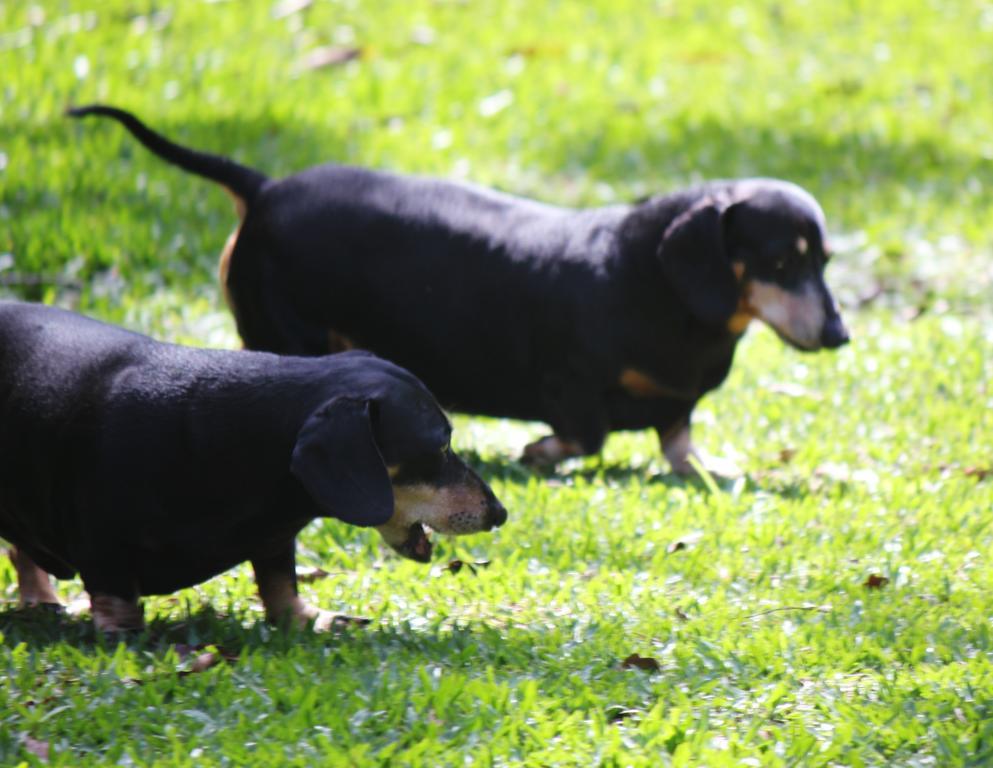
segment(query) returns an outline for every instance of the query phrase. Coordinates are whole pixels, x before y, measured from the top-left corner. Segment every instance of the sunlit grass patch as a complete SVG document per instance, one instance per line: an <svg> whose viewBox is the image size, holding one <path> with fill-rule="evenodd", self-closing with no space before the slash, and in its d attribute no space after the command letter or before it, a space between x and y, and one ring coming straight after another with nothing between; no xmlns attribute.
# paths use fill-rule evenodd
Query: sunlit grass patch
<svg viewBox="0 0 993 768"><path fill-rule="evenodd" d="M301 587L322 608L373 618L370 628L333 635L282 632L263 624L248 566L187 591L147 600L148 633L119 642L95 637L85 614L65 619L14 611L14 569L0 561L0 763L72 765L983 765L993 760L990 513L993 502L993 337L989 301L993 277L993 107L987 97L993 56L993 13L986 3L534 3L448 2L178 3L154 7L115 0L86 7L74 2L0 3L0 281L13 295L71 306L168 340L214 346L240 345L215 283L216 258L237 219L226 196L212 185L163 165L112 124L63 120L64 106L99 99L121 104L183 143L227 154L277 176L326 160L463 178L565 204L617 203L705 178L766 173L800 182L823 201L837 254L827 273L852 324L853 344L837 352L801 356L758 327L748 333L728 382L699 407L694 438L709 452L734 458L746 476L710 487L670 475L652 433L614 434L599 457L571 461L551 475L536 475L514 461L524 444L545 432L539 425L455 416L457 449L470 456L511 512L507 525L493 534L440 542L430 568L397 560L368 533L330 521L313 523L300 538L300 567L323 570ZM58 587L69 603L83 597L78 581ZM216 654L217 663L194 672L196 654ZM623 665L635 653L654 664Z"/></svg>

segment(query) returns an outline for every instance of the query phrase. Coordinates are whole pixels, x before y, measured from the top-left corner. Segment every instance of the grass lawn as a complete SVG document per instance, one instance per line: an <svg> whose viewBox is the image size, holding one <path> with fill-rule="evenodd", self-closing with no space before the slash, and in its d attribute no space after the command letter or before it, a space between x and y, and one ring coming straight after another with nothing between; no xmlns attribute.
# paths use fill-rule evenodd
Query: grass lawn
<svg viewBox="0 0 993 768"><path fill-rule="evenodd" d="M265 625L247 566L182 593L146 601L147 633L119 643L94 636L86 613L62 620L16 609L14 569L0 562L0 765L105 765L948 766L993 764L993 103L993 6L984 1L809 0L805 2L428 0L125 2L0 0L0 278L6 294L69 306L162 338L203 345L237 345L214 278L217 255L237 219L218 187L163 165L110 122L64 120L65 105L100 100L122 105L186 144L226 153L277 176L326 159L472 180L570 205L623 201L704 178L762 174L805 184L824 204L838 255L827 272L850 321L854 343L835 354L800 355L757 327L744 340L731 378L699 408L697 437L704 449L736 459L747 475L734 483L686 483L670 475L649 433L613 436L601 458L569 462L548 478L527 472L513 458L540 426L456 417L456 445L472 457L510 511L510 522L494 534L440 542L431 568L398 560L371 534L332 521L315 523L301 536L301 566L324 569L302 588L321 607L374 618L371 628L332 635L280 632ZM69 603L83 596L77 580L58 586ZM621 663L634 652L655 661L645 669ZM453 558L488 566L448 568Z"/></svg>

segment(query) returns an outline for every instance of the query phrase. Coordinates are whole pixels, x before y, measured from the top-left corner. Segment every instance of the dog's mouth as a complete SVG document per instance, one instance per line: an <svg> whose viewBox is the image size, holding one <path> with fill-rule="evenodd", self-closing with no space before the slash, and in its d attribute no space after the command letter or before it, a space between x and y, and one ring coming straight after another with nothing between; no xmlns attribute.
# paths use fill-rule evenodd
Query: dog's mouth
<svg viewBox="0 0 993 768"><path fill-rule="evenodd" d="M803 342L789 335L777 326L767 323L781 340L789 346L799 351L806 352L820 351L821 347L820 343L815 340L811 342Z"/></svg>
<svg viewBox="0 0 993 768"><path fill-rule="evenodd" d="M426 563L431 560L433 546L428 534L427 530L423 524L417 522L410 525L407 536L403 543L394 548L399 554L417 562Z"/></svg>

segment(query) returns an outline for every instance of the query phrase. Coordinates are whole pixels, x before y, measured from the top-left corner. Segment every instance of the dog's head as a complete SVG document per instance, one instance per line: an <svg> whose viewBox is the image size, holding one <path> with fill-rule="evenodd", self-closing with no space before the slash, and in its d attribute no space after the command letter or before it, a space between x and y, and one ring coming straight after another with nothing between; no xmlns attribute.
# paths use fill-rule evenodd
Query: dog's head
<svg viewBox="0 0 993 768"><path fill-rule="evenodd" d="M369 365L378 371L368 396L340 395L317 407L300 430L292 456L291 470L324 514L361 526L375 526L388 544L401 555L424 563L431 559L432 546L424 526L441 533L456 535L489 530L506 521L506 512L484 481L451 450L451 425L428 390L408 372L368 356Z"/></svg>
<svg viewBox="0 0 993 768"><path fill-rule="evenodd" d="M665 276L692 313L705 323L741 333L753 317L763 320L786 342L803 351L840 347L850 338L834 300L822 277L828 259L824 214L814 198L798 186L782 181L758 179L735 184L730 203L707 197L676 218L665 231L659 254Z"/></svg>

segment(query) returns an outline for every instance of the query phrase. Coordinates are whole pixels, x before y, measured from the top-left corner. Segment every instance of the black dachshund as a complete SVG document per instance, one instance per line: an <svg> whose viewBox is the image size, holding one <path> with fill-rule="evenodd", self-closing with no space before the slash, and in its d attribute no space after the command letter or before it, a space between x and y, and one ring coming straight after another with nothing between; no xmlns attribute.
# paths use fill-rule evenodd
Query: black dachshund
<svg viewBox="0 0 993 768"><path fill-rule="evenodd" d="M117 119L144 145L167 161L224 185L235 199L243 221L222 252L221 283L247 348L313 356L359 346L405 366L424 380L445 407L467 412L548 422L555 434L526 447L525 458L540 464L598 451L608 431L654 427L675 471L692 472L689 424L694 404L727 377L737 343L751 319L760 317L791 345L804 350L839 347L849 336L822 276L828 258L823 211L811 195L791 183L761 179L713 183L636 204L579 210L556 207L469 185L325 164L276 181L224 158L180 147L147 128L130 114L109 106L90 106L69 111L70 116L103 115Z"/></svg>
<svg viewBox="0 0 993 768"><path fill-rule="evenodd" d="M1 302L0 321L0 536L13 543L22 604L58 603L47 574L67 579L78 572L90 597L96 627L108 631L141 627L140 595L168 593L200 582L248 559L252 563L267 616L326 625L333 617L302 602L296 593L294 537L312 519L326 515L358 526L375 526L389 545L406 557L427 562L432 552L423 524L443 533L461 534L491 529L505 522L506 513L484 482L450 450L450 424L429 391L409 372L362 351L318 358L279 357L272 354L198 349L166 344L62 310L36 305Z"/></svg>

